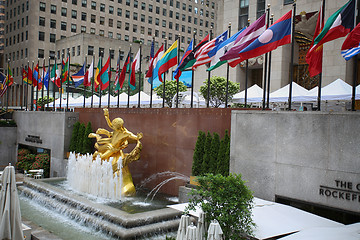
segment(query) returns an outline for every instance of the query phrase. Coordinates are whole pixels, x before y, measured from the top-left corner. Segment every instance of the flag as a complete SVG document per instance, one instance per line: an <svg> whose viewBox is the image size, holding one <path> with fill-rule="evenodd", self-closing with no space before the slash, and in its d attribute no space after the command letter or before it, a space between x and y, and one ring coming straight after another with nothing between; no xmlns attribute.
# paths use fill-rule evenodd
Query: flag
<svg viewBox="0 0 360 240"><path fill-rule="evenodd" d="M360 22L350 33L345 40L342 46L341 51L342 56L347 60L351 59L353 56L357 55L360 51Z"/></svg>
<svg viewBox="0 0 360 240"><path fill-rule="evenodd" d="M124 63L122 70L119 77L119 81L118 81L116 86L115 89L115 90L119 91L118 90L122 89L124 81L125 81L126 71L128 71L130 67L130 50L129 52Z"/></svg>
<svg viewBox="0 0 360 240"><path fill-rule="evenodd" d="M8 85L7 87L6 81L6 77L1 71L0 73L0 97L2 97L5 93L7 89Z"/></svg>
<svg viewBox="0 0 360 240"><path fill-rule="evenodd" d="M161 75L177 64L177 53L178 41L177 39L163 55L161 58L157 63L155 70L155 72L157 72L158 73L154 75L157 76L158 76L160 81L162 82L163 81Z"/></svg>
<svg viewBox="0 0 360 240"><path fill-rule="evenodd" d="M191 41L181 60L173 74L173 77L178 80L179 80L180 77L182 73L182 70L180 68L184 62L184 61L189 55L192 52L193 48L193 41L195 40L191 40Z"/></svg>
<svg viewBox="0 0 360 240"><path fill-rule="evenodd" d="M43 86L43 81L42 77L44 76L43 73L44 75L44 70L45 68L43 63L43 66L41 74L40 75L40 70L39 73L39 78L37 86L38 91L39 90L41 90Z"/></svg>
<svg viewBox="0 0 360 240"><path fill-rule="evenodd" d="M351 0L331 16L329 18L326 22L323 29L314 41L314 45L321 45L329 41L342 37L346 36L354 27L355 0Z"/></svg>
<svg viewBox="0 0 360 240"><path fill-rule="evenodd" d="M150 78L148 80L149 84L150 83L155 79L157 78L157 75L153 73L156 67L157 63L162 57L164 53L164 45L162 45L158 50L154 56L151 62L150 63L149 69L146 75L146 77Z"/></svg>
<svg viewBox="0 0 360 240"><path fill-rule="evenodd" d="M194 71L197 67L211 62L211 59L208 54L215 46L217 46L225 40L227 39L228 34L228 30L227 30L216 38L203 45L199 50L200 51L195 52L194 56L196 60L196 61L192 67L192 68Z"/></svg>
<svg viewBox="0 0 360 240"><path fill-rule="evenodd" d="M155 57L154 50L154 41L152 41L150 53L149 60L149 67L147 72L145 76L146 77L150 77L152 75L153 67L154 67L153 65L154 55Z"/></svg>
<svg viewBox="0 0 360 240"><path fill-rule="evenodd" d="M101 84L101 80L99 74L101 70L102 60L102 59L100 56L98 63L96 71L95 70L94 85L95 91L97 91L98 86Z"/></svg>
<svg viewBox="0 0 360 240"><path fill-rule="evenodd" d="M235 44L235 40L236 40L238 36L245 28L244 28L232 36L228 39L221 43L208 53L209 57L213 58L212 59L210 63L210 68L207 69L207 71L211 71L217 68L227 62L226 60L222 61L219 59L225 54L226 54L229 49Z"/></svg>
<svg viewBox="0 0 360 240"><path fill-rule="evenodd" d="M22 68L22 79L24 83L31 84L29 81L28 77L28 73L25 68Z"/></svg>
<svg viewBox="0 0 360 240"><path fill-rule="evenodd" d="M9 63L8 66L8 73L6 79L6 84L9 88L14 82L14 81L10 67Z"/></svg>
<svg viewBox="0 0 360 240"><path fill-rule="evenodd" d="M32 83L33 81L33 86L36 87L37 87L38 81L39 83L39 78L40 76L38 68L38 63L34 69L33 74L33 79Z"/></svg>
<svg viewBox="0 0 360 240"><path fill-rule="evenodd" d="M68 77L69 63L69 58L68 56L66 62L62 61L62 65L61 76L62 83L66 82Z"/></svg>
<svg viewBox="0 0 360 240"><path fill-rule="evenodd" d="M27 74L28 84L32 84L33 80L33 73L30 67L28 65L28 72L27 70L28 76Z"/></svg>
<svg viewBox="0 0 360 240"><path fill-rule="evenodd" d="M86 64L85 61L81 69L76 73L71 76L73 83L74 81L75 87L76 88L84 82L84 80L85 70Z"/></svg>
<svg viewBox="0 0 360 240"><path fill-rule="evenodd" d="M232 48L230 48L226 54L223 55L225 56L220 57L220 61L228 60L228 62L231 67L234 67L243 61L239 58L239 52L246 47L255 40L266 30L265 21L266 14L264 14L242 32L240 33L235 41L235 43Z"/></svg>
<svg viewBox="0 0 360 240"><path fill-rule="evenodd" d="M50 78L53 83L58 87L60 88L61 86L60 74L60 70L58 70L57 65L58 64L55 64L52 69L50 74Z"/></svg>
<svg viewBox="0 0 360 240"><path fill-rule="evenodd" d="M184 60L180 66L179 69L182 71L193 66L196 61L195 54L200 48L208 42L209 42L209 35L207 35L191 52Z"/></svg>
<svg viewBox="0 0 360 240"><path fill-rule="evenodd" d="M49 85L50 73L50 66L49 66L47 71L45 75L43 81L43 85L47 88L45 89L49 89ZM44 69L45 71L45 66Z"/></svg>
<svg viewBox="0 0 360 240"><path fill-rule="evenodd" d="M278 47L287 44L291 43L292 21L292 9L288 12L279 19L255 40L245 48L239 52L239 55L242 60L246 60L250 58L256 57L276 49Z"/></svg>
<svg viewBox="0 0 360 240"><path fill-rule="evenodd" d="M85 87L91 86L91 79L93 76L93 60L89 68L86 72L84 77L84 81L83 83Z"/></svg>
<svg viewBox="0 0 360 240"><path fill-rule="evenodd" d="M318 45L314 48L313 49L314 43L314 41L316 38L320 33L321 32L324 25L322 7L323 2L322 1L321 6L319 12L316 26L314 35L308 52L306 56L306 61L309 65L309 68L308 68L310 76L313 77L321 73L322 71L322 67L323 49L323 45Z"/></svg>
<svg viewBox="0 0 360 240"><path fill-rule="evenodd" d="M98 76L99 77L101 82L100 81L101 90L105 90L109 85L110 73L110 57L109 55L108 59L105 64L102 68Z"/></svg>
<svg viewBox="0 0 360 240"><path fill-rule="evenodd" d="M136 77L135 75L136 71L140 70L140 47L131 65L131 70L129 82L129 85L132 90L135 90L136 86Z"/></svg>
<svg viewBox="0 0 360 240"><path fill-rule="evenodd" d="M116 71L114 84L116 87L119 81L120 73L120 53L117 60L117 62Z"/></svg>

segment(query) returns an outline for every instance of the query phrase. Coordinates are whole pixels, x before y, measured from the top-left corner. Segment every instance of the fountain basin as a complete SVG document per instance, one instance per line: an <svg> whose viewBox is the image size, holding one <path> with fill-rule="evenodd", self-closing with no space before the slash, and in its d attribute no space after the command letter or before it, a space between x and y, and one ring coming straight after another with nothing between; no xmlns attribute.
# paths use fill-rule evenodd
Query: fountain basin
<svg viewBox="0 0 360 240"><path fill-rule="evenodd" d="M19 191L30 199L35 199L50 208L80 222L89 227L93 228L122 239L134 239L139 237L172 231L177 229L180 221L181 212L168 208L166 208L139 213L135 213L131 214L121 210L99 203L94 202L82 196L72 194L68 191L49 184L49 181L60 180L60 177L54 179L38 180L28 179L24 179L24 184L18 187Z"/></svg>

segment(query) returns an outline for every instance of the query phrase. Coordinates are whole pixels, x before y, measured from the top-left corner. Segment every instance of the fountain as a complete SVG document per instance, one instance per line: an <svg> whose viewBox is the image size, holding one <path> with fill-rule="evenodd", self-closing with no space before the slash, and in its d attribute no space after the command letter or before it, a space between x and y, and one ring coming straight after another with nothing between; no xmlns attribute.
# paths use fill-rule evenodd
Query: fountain
<svg viewBox="0 0 360 240"><path fill-rule="evenodd" d="M108 125L115 131L111 132L101 128L88 136L98 140L94 147L98 150L92 155L87 154L82 156L72 153L69 158L67 183L72 189L62 189L49 183L54 181L65 180L64 178L57 178L40 180L24 179L24 185L19 187L22 194L44 206L94 229L99 230L117 238L130 239L176 230L179 224L181 212L165 207L159 209L136 213L132 214L97 201L99 199L105 199L109 202L119 202L135 196L136 192L128 165L132 162L139 159L142 146L140 140L143 136L140 132L136 135L128 131L123 125L123 120L119 117L110 122L108 110L104 108L104 115ZM169 181L176 179L188 180L188 177L181 174L176 174L171 178L166 180L155 187L152 192L154 196L162 185ZM124 153L122 150L132 143L136 144L135 148L129 153ZM143 186L154 178L150 178L142 183ZM89 194L93 199L87 198ZM100 136L105 134L107 137Z"/></svg>

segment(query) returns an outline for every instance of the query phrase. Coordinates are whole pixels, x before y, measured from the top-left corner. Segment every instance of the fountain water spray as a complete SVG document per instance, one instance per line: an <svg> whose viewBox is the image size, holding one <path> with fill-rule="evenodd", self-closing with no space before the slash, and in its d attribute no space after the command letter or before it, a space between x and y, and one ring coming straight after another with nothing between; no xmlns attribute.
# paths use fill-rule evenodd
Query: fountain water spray
<svg viewBox="0 0 360 240"><path fill-rule="evenodd" d="M121 168L122 170L122 159L120 158L118 162L118 168L120 171L113 173L112 163L112 158L109 159L109 161L101 161L100 156L97 156L93 161L93 156L89 154L76 156L74 153L71 153L69 157L67 177L69 186L77 191L87 193L99 197L107 198L113 200L121 200L122 192L122 177L123 179Z"/></svg>

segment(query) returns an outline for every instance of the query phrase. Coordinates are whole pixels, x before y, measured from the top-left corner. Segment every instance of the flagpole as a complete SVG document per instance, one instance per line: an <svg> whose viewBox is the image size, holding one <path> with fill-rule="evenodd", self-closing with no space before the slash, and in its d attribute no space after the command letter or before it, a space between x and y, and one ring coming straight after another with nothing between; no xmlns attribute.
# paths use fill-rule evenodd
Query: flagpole
<svg viewBox="0 0 360 240"><path fill-rule="evenodd" d="M267 80L268 78L267 87L268 91L267 92L267 101L266 106L269 110L269 105L270 89L270 85L271 69L271 65L272 51L269 52L268 67L268 75ZM271 14L270 23L272 26L273 22L273 18L274 14Z"/></svg>
<svg viewBox="0 0 360 240"><path fill-rule="evenodd" d="M151 84L150 95L150 108L152 108L152 102L153 88L153 76L149 79L151 79L151 83L149 84ZM154 47L155 49L155 37L153 37L153 41Z"/></svg>
<svg viewBox="0 0 360 240"><path fill-rule="evenodd" d="M23 76L23 72L24 68L22 63L21 66L21 73L22 77L21 92L22 94L20 94L20 103L21 110L23 110L24 98L24 83ZM22 95L22 98L21 96Z"/></svg>
<svg viewBox="0 0 360 240"><path fill-rule="evenodd" d="M322 70L319 75L318 89L318 93L317 102L318 106L317 111L321 111L321 95L322 79ZM321 23L325 22L324 21L325 11L325 0L323 0L322 9L322 16ZM323 54L321 57L323 58Z"/></svg>
<svg viewBox="0 0 360 240"><path fill-rule="evenodd" d="M66 90L67 94L67 98L66 111L69 111L68 104L69 106L69 97L70 81L70 61L71 63L70 59L71 55L70 57L70 47L68 50L68 56L69 60L67 64L68 64L68 67L67 72L68 70L67 79L67 86Z"/></svg>
<svg viewBox="0 0 360 240"><path fill-rule="evenodd" d="M92 79L90 79L91 85L91 93L92 91L91 98L91 108L93 108L93 102L94 88L94 84L95 80L94 71L95 58L95 54L93 52L93 59L92 63L93 63L92 75Z"/></svg>
<svg viewBox="0 0 360 240"><path fill-rule="evenodd" d="M166 72L164 72L163 83L163 99L162 108L166 107L165 106L165 93L166 85L165 87L166 83ZM166 50L165 50L167 47L167 39L165 36L165 44L164 49L166 53Z"/></svg>
<svg viewBox="0 0 360 240"><path fill-rule="evenodd" d="M32 66L31 81L31 102L30 107L31 105L31 111L34 111L33 104L35 95L34 97L34 79L33 75L34 69L34 61L32 61Z"/></svg>
<svg viewBox="0 0 360 240"><path fill-rule="evenodd" d="M140 95L141 91L141 79L142 81L141 76L141 58L142 60L141 48L142 42L140 42L139 51L140 51L139 68L139 85L138 100L138 108L142 107L141 106L141 95L140 97L141 93Z"/></svg>
<svg viewBox="0 0 360 240"><path fill-rule="evenodd" d="M247 108L247 96L248 80L248 58L246 61L246 67L245 82L245 98L244 100L245 108ZM248 19L247 28L250 24L250 19ZM240 28L237 29L240 30Z"/></svg>
<svg viewBox="0 0 360 240"><path fill-rule="evenodd" d="M85 81L85 75L84 75L83 85L84 87L83 97L84 96L83 108L85 108L86 102L86 86L84 85ZM85 54L85 63L84 67L85 65L84 74L87 74L86 73L87 59L87 54Z"/></svg>
<svg viewBox="0 0 360 240"><path fill-rule="evenodd" d="M38 111L38 95L39 81L39 74L40 76L39 67L39 58L38 60L38 64L37 62L38 70L37 68L38 73L36 81L37 81L36 92L36 110L34 111Z"/></svg>
<svg viewBox="0 0 360 240"><path fill-rule="evenodd" d="M42 83L41 92L41 96L43 104L41 107L41 108L44 112L45 105L44 104L44 78L45 62L45 58L43 58L43 62L42 77Z"/></svg>
<svg viewBox="0 0 360 240"><path fill-rule="evenodd" d="M291 55L290 72L290 77L289 94L289 111L291 111L292 93L292 86L294 71L293 65L294 59L294 53L295 37L295 22L296 6L296 2L294 2L293 7L292 27L292 34Z"/></svg>
<svg viewBox="0 0 360 240"><path fill-rule="evenodd" d="M99 95L99 108L101 108L101 101L102 93L101 86L102 84L101 79L100 79L98 87L99 89L100 94ZM99 56L99 59L101 59L100 69L98 70L100 70L99 73L100 75L101 70L103 66L102 67L102 62L103 56L101 56L102 55L101 53L103 53L103 51L101 51L101 52Z"/></svg>
<svg viewBox="0 0 360 240"><path fill-rule="evenodd" d="M10 88L9 86L5 86L7 87L6 94L7 101L6 102L6 111L8 110L9 102L9 94ZM9 64L10 60L9 58L7 64L8 66L7 71L7 75L5 80L5 84L8 85L9 73Z"/></svg>
<svg viewBox="0 0 360 240"><path fill-rule="evenodd" d="M208 75L207 90L207 98L208 96L207 103L207 108L209 108L210 98L210 81L211 71L208 71ZM210 31L209 41L211 41L212 37L212 28L211 26Z"/></svg>
<svg viewBox="0 0 360 240"><path fill-rule="evenodd" d="M263 91L263 102L262 109L265 110L266 98L266 93L267 79L267 75L268 57L268 53L265 53L264 70ZM267 11L266 29L270 28L269 27L270 17L270 4L268 4L267 7L268 7L266 11Z"/></svg>
<svg viewBox="0 0 360 240"><path fill-rule="evenodd" d="M175 35L177 36L176 39L177 41L178 39L178 44L177 61L179 67L180 59L180 35ZM177 82L176 97L176 108L178 108L178 101L179 97L178 99L179 89L179 80L177 79L176 78Z"/></svg>
<svg viewBox="0 0 360 240"><path fill-rule="evenodd" d="M118 90L117 101L117 108L119 108L119 104L120 100L119 102L120 96L120 89ZM120 62L120 57L121 49L120 46L118 51L119 55L119 64L118 62L119 66L116 67L119 67L119 73L117 74L120 74L120 65L121 67ZM119 81L119 76L115 76L118 77L118 83Z"/></svg>
<svg viewBox="0 0 360 240"><path fill-rule="evenodd" d="M62 68L60 74L60 87L59 92L60 100L59 104L60 102L59 108L60 106L60 111L62 111L61 106L62 108L61 104L62 106L61 102L62 104L62 77L63 67L64 53L62 53L61 66Z"/></svg>
<svg viewBox="0 0 360 240"><path fill-rule="evenodd" d="M29 68L29 62L28 60L27 69L27 80L28 78L27 83L25 86L25 110L28 111L28 92L29 76L28 72Z"/></svg>
<svg viewBox="0 0 360 240"><path fill-rule="evenodd" d="M194 86L194 72L191 68L192 73L192 77L191 90L191 108L193 108L193 102ZM196 33L194 30L193 38L194 40L192 50L193 52L194 46L196 46Z"/></svg>
<svg viewBox="0 0 360 240"><path fill-rule="evenodd" d="M356 55L353 60L354 64L353 69L354 67L353 74L354 75L353 78L352 95L352 103L351 110L354 111L355 111L355 102L356 86L357 74L358 70L357 72L358 55Z"/></svg>
<svg viewBox="0 0 360 240"><path fill-rule="evenodd" d="M228 106L228 94L229 78L229 65L227 62L227 75L226 90L225 104L225 108L229 107ZM231 23L230 21L228 27L229 31L228 34L228 38L232 37L231 36Z"/></svg>
<svg viewBox="0 0 360 240"><path fill-rule="evenodd" d="M55 56L54 62L54 66L53 66L55 69L55 73L53 85L53 101L54 99L53 106L53 111L55 111L55 89L56 83L55 85L56 79L56 73L57 75L56 71L57 69L56 58ZM51 77L50 78L51 80Z"/></svg>
<svg viewBox="0 0 360 240"><path fill-rule="evenodd" d="M49 56L48 65L48 70L49 74L48 76L47 91L47 108L49 108L49 94L50 96L49 88L51 79L50 76L51 71L50 64L50 58Z"/></svg>
<svg viewBox="0 0 360 240"><path fill-rule="evenodd" d="M108 76L109 80L108 89L108 108L110 108L110 98L111 86L110 82L111 84L111 48L109 48L109 67Z"/></svg>
<svg viewBox="0 0 360 240"><path fill-rule="evenodd" d="M131 107L129 106L130 100L130 81L128 81L128 95L127 108ZM132 62L131 55L131 50L132 44L130 44L129 59L130 57L130 67ZM126 73L125 71L125 75L126 76ZM125 77L125 79L127 78ZM129 73L130 75L130 72ZM130 76L129 77L130 79Z"/></svg>

